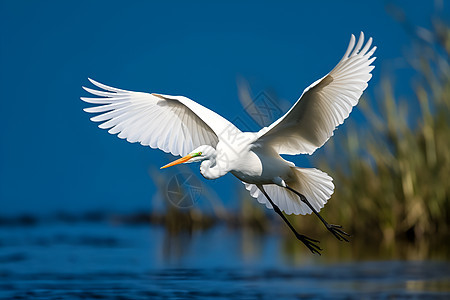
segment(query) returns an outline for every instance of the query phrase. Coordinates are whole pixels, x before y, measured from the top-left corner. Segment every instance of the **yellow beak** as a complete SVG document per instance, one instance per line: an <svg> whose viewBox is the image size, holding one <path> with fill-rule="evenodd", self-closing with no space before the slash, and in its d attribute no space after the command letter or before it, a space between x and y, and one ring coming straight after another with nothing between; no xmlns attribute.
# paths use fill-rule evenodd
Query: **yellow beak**
<svg viewBox="0 0 450 300"><path fill-rule="evenodd" d="M161 167L160 169L162 169L173 166L179 164L184 163L188 161L195 156L189 154L185 156Z"/></svg>

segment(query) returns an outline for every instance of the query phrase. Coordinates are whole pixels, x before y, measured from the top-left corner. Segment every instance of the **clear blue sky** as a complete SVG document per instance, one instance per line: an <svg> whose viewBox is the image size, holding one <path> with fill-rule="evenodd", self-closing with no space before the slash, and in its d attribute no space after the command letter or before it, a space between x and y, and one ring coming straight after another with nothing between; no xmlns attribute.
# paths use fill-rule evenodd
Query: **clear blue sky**
<svg viewBox="0 0 450 300"><path fill-rule="evenodd" d="M270 89L283 99L293 103L307 86L328 72L344 53L351 33L358 34L360 30L373 37L378 49L374 76L367 91L368 95L374 95L381 76L387 74L396 78L401 90L408 91L410 84L403 58L408 46L408 36L399 24L386 13L384 1L226 1L222 2L196 1L2 1L0 5L0 86L2 90L0 128L0 215L28 212L47 213L59 211L82 211L100 209L115 211L131 211L139 207L149 208L156 189L148 174L149 168L161 166L172 159L171 155L135 144L130 144L98 128L81 109L88 106L78 98L86 94L80 87L88 84L87 77L125 89L186 95L232 120L243 112L237 96L236 80L240 76L247 79L255 92ZM414 24L429 27L434 8L432 1L398 1ZM209 184L226 200L238 196L235 179L231 175Z"/></svg>

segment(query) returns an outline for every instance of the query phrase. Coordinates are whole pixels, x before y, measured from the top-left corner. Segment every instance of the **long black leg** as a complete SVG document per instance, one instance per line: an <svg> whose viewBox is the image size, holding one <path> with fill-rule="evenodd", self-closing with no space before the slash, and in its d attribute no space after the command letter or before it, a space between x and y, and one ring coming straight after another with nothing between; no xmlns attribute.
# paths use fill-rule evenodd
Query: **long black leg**
<svg viewBox="0 0 450 300"><path fill-rule="evenodd" d="M314 243L319 243L319 241L310 238L304 235L299 234L286 218L277 205L275 205L263 188L263 186L258 186L258 187L268 200L277 214L279 214L284 221L292 231L295 235L297 239L304 243L313 254L316 253L320 255L321 255L319 251L323 250L317 245Z"/></svg>
<svg viewBox="0 0 450 300"><path fill-rule="evenodd" d="M350 235L339 228L343 228L342 227L341 225L336 225L327 223L324 218L320 215L310 203L305 196L288 186L286 186L286 188L299 196L302 202L304 202L314 213L323 223L326 227L338 240L343 241L349 242L347 238L344 236L350 236Z"/></svg>

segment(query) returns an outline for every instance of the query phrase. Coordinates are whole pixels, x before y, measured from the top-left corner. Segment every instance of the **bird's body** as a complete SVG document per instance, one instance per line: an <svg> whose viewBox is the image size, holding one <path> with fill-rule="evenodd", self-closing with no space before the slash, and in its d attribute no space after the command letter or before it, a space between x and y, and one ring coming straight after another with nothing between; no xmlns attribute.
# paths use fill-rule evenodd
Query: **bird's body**
<svg viewBox="0 0 450 300"><path fill-rule="evenodd" d="M373 56L376 47L371 48L371 37L363 48L364 36L362 32L357 44L353 35L347 50L342 59L332 71L305 89L302 95L288 112L272 124L256 132L242 132L234 125L214 112L186 97L127 91L107 86L92 80L92 83L103 90L84 89L100 98L81 98L83 101L100 105L85 109L89 113L101 113L90 120L102 123L98 126L131 142L136 142L183 157L163 167L167 167L180 163L200 162L200 172L206 179L216 179L230 172L245 184L251 195L269 208L273 208L283 219L298 237L312 252L319 253L315 241L297 233L280 211L290 214L304 214L315 213L335 236L341 240L346 240L345 233L338 226L328 224L318 213L332 195L334 188L331 177L317 169L296 167L295 164L282 158L280 154L311 154L331 137L335 128L343 122L357 103L371 76Z"/></svg>
<svg viewBox="0 0 450 300"><path fill-rule="evenodd" d="M290 168L293 164L286 161L271 149L258 147L253 144L257 138L257 134L249 132L238 132L231 138L224 138L219 141L216 147L215 154L215 165L207 167L201 166L201 174L207 179L216 179L229 172L242 181L246 183L257 184L274 184L274 177L280 177L286 180L290 174Z"/></svg>
<svg viewBox="0 0 450 300"><path fill-rule="evenodd" d="M267 149L261 149L255 148L252 149L242 157L237 160L241 164L242 168L238 167L230 170L233 175L245 183L266 185L269 184L276 184L279 182L278 177L288 182L292 176L291 168L295 165L283 159L271 151L267 151Z"/></svg>

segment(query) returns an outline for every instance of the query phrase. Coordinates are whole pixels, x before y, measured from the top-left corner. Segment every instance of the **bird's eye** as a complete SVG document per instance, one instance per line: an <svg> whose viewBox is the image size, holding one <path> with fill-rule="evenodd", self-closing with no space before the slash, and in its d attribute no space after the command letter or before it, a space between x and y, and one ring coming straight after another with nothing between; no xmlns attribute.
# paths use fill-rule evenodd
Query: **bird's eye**
<svg viewBox="0 0 450 300"><path fill-rule="evenodd" d="M202 155L202 152L197 153L200 155Z"/></svg>

